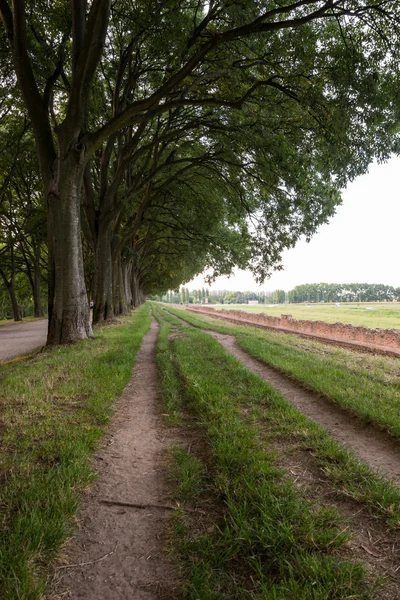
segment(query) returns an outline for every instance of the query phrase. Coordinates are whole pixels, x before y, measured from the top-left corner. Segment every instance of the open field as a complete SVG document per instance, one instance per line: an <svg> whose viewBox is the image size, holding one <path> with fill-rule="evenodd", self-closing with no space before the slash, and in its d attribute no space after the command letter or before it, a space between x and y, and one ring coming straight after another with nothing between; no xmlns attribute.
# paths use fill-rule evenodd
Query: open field
<svg viewBox="0 0 400 600"><path fill-rule="evenodd" d="M319 320L331 323L338 322L347 323L355 325L362 325L372 328L400 328L400 303L341 303L338 308L335 304L291 304L269 305L250 305L246 304L240 305L235 304L227 305L212 305L213 308L220 310L241 310L249 312L262 313L272 316L279 316L282 314L291 314L295 319L314 320Z"/></svg>

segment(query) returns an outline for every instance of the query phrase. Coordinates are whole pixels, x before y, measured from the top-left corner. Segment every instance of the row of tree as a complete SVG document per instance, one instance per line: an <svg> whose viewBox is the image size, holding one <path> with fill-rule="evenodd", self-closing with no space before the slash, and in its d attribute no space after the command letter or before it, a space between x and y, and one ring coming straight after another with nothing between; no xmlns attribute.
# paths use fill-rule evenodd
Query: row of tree
<svg viewBox="0 0 400 600"><path fill-rule="evenodd" d="M400 288L395 288L391 286L382 284L353 283L347 284L335 284L319 283L317 284L305 284L297 286L289 291L288 297L289 301L294 303L311 302L365 302L388 301L400 301Z"/></svg>
<svg viewBox="0 0 400 600"><path fill-rule="evenodd" d="M66 343L90 336L89 299L94 298L94 322L110 319L143 301L146 294L164 293L183 284L208 266L214 276L230 273L235 266L251 269L260 282L280 263L281 250L293 246L302 235L308 238L333 214L340 200L340 190L348 181L364 171L375 156L381 161L398 148L400 104L398 3L390 0L363 2L352 0L273 0L269 3L214 0L119 0L65 1L0 0L0 157L0 277L17 314L18 298L12 296L17 278L22 272L29 282L38 315L42 291L48 288L49 344Z"/></svg>
<svg viewBox="0 0 400 600"><path fill-rule="evenodd" d="M153 299L167 303L184 304L188 303L201 304L207 303L212 304L245 304L255 300L261 304L303 303L338 302L387 302L400 301L400 288L382 284L345 284L335 284L319 283L317 284L304 284L297 286L288 292L281 290L254 292L248 291L208 290L204 288L193 290L183 287L176 291L169 291L165 294L151 296Z"/></svg>

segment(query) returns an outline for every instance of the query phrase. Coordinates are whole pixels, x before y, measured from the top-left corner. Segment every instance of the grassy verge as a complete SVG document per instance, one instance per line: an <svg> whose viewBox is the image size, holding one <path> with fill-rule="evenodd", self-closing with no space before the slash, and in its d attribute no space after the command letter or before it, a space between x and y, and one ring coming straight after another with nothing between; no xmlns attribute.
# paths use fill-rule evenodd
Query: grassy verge
<svg viewBox="0 0 400 600"><path fill-rule="evenodd" d="M176 376L176 372L170 347L169 339L172 329L170 321L174 324L175 319L172 317L166 318L162 318L160 307L154 303L152 306L153 315L157 320L160 326L159 336L158 336L156 360L158 368L163 375L160 379L160 386L162 394L162 402L163 412L166 422L173 427L181 422L181 404L180 385Z"/></svg>
<svg viewBox="0 0 400 600"><path fill-rule="evenodd" d="M260 437L260 426L244 418L242 412L243 405L267 406L271 421L277 429L279 423L286 435L296 436L299 428L308 428L308 420L300 415L273 389L242 366L208 335L192 329L181 329L172 339L170 353L183 385L186 409L196 418L206 437L209 448L205 465L203 457L194 457L183 450L175 451L173 459L173 476L176 483L176 494L184 509L174 516L174 543L184 567L187 583L185 598L218 599L228 598L299 599L369 598L371 593L363 578L363 567L340 557L340 549L348 538L347 529L335 511L317 508L308 504L276 465L274 451L267 451ZM184 508L189 497L192 507L198 505L206 515L206 523L199 524ZM213 509L204 510L201 500L202 493L212 494L217 500L212 504L219 506L219 514L213 515ZM308 433L310 443L312 426ZM338 450L333 443L332 452Z"/></svg>
<svg viewBox="0 0 400 600"><path fill-rule="evenodd" d="M301 447L307 451L311 451L314 458L319 464L323 471L339 492L351 497L366 505L371 513L382 518L391 527L400 527L400 491L398 487L377 476L373 470L355 458L354 454L335 441L325 429L297 411L287 400L267 384L258 380L270 390L270 398L274 398L275 403L259 401L260 396L248 395L244 402L245 405L255 411L258 419L262 421L268 438L284 440L286 438L296 442ZM214 325L215 321L211 320L212 324L207 322L206 326L210 329L221 330L230 334L238 327L222 324ZM205 326L203 319L196 316L194 320L198 327ZM185 314L185 319L191 320L192 315ZM245 337L252 335L246 330ZM170 315L169 319L174 319L174 315ZM179 310L174 312L179 315Z"/></svg>
<svg viewBox="0 0 400 600"><path fill-rule="evenodd" d="M29 322L42 320L48 317L41 317L37 318L33 317L24 317L22 321L15 321L12 319L6 319L0 320L0 327L5 326L12 325L16 325Z"/></svg>
<svg viewBox="0 0 400 600"><path fill-rule="evenodd" d="M71 533L72 517L78 505L81 491L95 476L89 460L110 417L114 398L121 393L130 376L136 353L150 325L148 306L143 306L125 319L123 325L106 327L96 331L96 340L88 340L72 346L58 348L25 361L0 367L0 398L1 408L0 431L0 476L1 480L0 499L1 510L0 525L0 599L5 600L38 600L44 591L48 564L55 556L60 546Z"/></svg>
<svg viewBox="0 0 400 600"><path fill-rule="evenodd" d="M366 421L374 423L395 437L400 439L400 378L399 359L360 353L289 335L224 323L203 316L172 308L171 312L186 320L193 325L235 335L240 346L251 355L265 362L298 380L305 386L326 396L344 408Z"/></svg>

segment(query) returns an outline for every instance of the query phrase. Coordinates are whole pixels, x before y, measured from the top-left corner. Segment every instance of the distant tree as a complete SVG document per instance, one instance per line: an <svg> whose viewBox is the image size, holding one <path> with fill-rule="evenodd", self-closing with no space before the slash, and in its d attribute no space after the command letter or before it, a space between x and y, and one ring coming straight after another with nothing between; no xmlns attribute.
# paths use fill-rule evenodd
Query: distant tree
<svg viewBox="0 0 400 600"><path fill-rule="evenodd" d="M282 304L285 302L286 296L286 295L284 290L277 289L274 293L275 300L275 304Z"/></svg>
<svg viewBox="0 0 400 600"><path fill-rule="evenodd" d="M321 283L317 284L304 284L294 287L289 293L290 302L360 302L383 301L393 301L397 296L395 287L382 284L354 283L333 284Z"/></svg>

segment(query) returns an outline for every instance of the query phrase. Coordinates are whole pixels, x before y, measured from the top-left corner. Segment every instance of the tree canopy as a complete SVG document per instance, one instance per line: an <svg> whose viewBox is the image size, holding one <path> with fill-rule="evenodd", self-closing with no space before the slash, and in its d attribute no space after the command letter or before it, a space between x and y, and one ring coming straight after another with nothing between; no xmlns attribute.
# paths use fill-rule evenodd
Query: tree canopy
<svg viewBox="0 0 400 600"><path fill-rule="evenodd" d="M397 149L399 112L398 11L395 1L305 0L279 2L119 0L111 4L105 0L40 1L0 0L0 13L4 26L0 41L0 124L3 131L12 131L12 121L23 114L27 139L34 139L42 194L46 200L48 237L49 343L71 342L91 335L87 293L95 298L95 320L108 319L143 300L145 294L163 292L180 286L208 266L215 274L230 273L233 267L251 268L260 282L275 268L280 268L281 250L293 246L302 235L308 238L333 215L346 182L365 171L373 158L384 160ZM13 153L20 151L15 138L9 134ZM21 161L36 161L21 154Z"/></svg>

